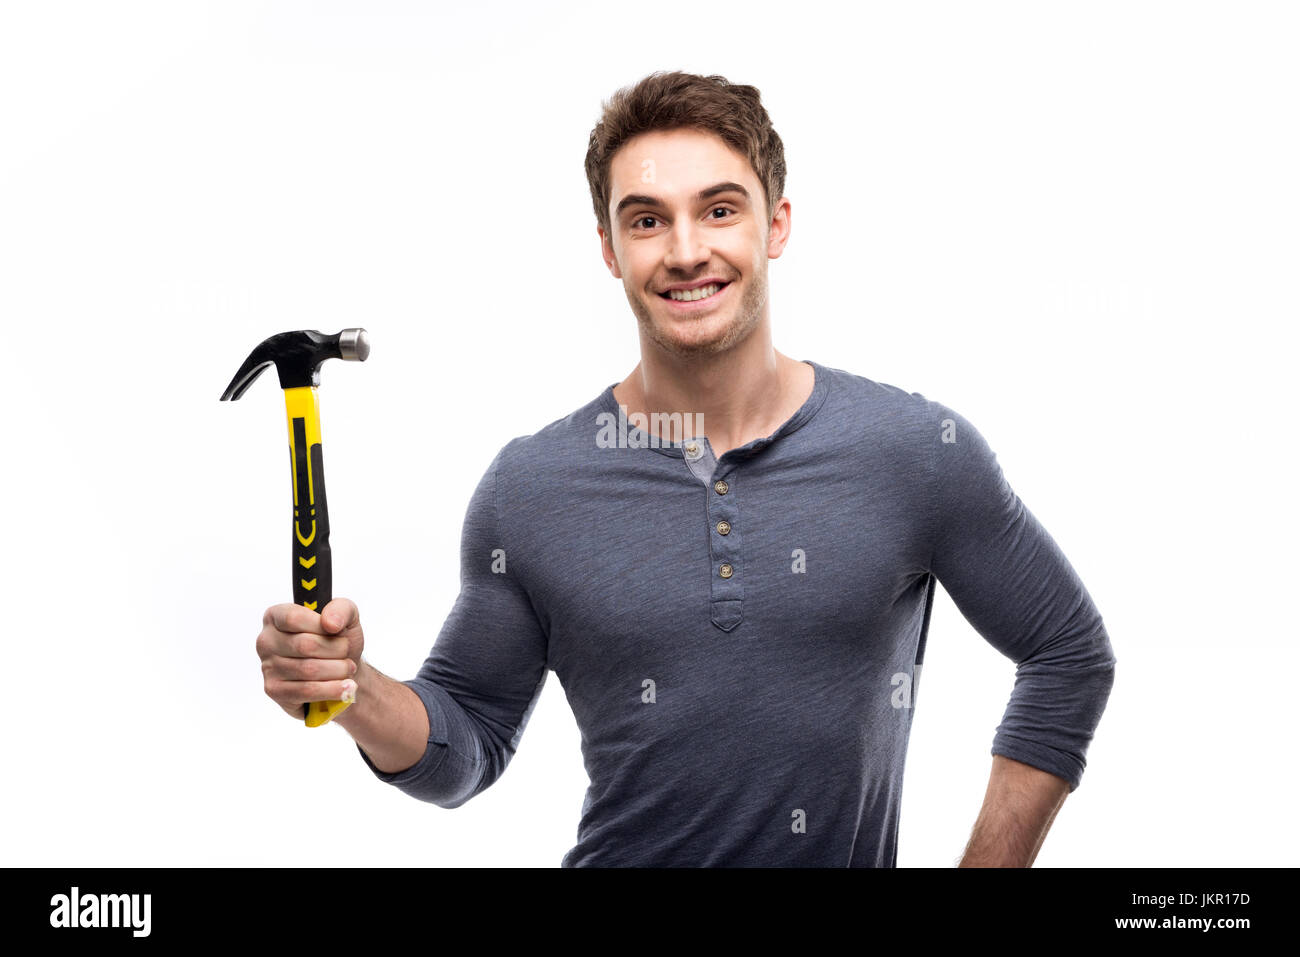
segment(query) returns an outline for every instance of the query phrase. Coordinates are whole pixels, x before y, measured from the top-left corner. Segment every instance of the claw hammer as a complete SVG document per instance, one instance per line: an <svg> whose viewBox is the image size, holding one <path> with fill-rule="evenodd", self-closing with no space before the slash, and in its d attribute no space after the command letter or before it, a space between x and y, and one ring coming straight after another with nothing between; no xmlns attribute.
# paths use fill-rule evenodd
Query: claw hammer
<svg viewBox="0 0 1300 957"><path fill-rule="evenodd" d="M293 507L291 562L295 603L321 612L332 598L331 559L321 443L318 392L320 366L330 357L364 362L371 350L366 329L352 328L328 336L314 330L284 332L267 338L252 351L221 396L221 400L238 400L252 383L268 366L275 364L284 391L289 430ZM320 727L346 709L350 703L339 701L305 703L304 714L306 727Z"/></svg>

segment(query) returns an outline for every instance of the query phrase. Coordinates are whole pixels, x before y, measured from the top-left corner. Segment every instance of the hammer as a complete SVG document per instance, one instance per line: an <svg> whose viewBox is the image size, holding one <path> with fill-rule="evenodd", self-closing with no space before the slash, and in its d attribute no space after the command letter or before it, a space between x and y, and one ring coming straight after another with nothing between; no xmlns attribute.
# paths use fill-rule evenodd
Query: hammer
<svg viewBox="0 0 1300 957"><path fill-rule="evenodd" d="M331 559L321 443L318 394L320 365L330 357L364 362L370 350L367 332L361 328L348 328L330 337L314 330L284 332L267 338L253 350L221 396L221 400L238 400L257 377L270 365L275 364L285 396L289 430L293 507L291 568L295 603L313 610L323 610L332 597ZM331 701L303 705L306 727L321 727L348 707L349 702Z"/></svg>

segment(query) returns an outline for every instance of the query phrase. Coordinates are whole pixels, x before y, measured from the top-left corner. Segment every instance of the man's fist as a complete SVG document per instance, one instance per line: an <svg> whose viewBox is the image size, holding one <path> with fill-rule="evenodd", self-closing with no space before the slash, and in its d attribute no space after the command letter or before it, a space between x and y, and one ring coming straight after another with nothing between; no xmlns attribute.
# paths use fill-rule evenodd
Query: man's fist
<svg viewBox="0 0 1300 957"><path fill-rule="evenodd" d="M291 716L300 720L304 717L303 704L318 701L354 700L357 685L353 678L360 664L364 640L357 607L349 598L335 598L319 613L297 604L279 604L266 609L255 649L261 659L265 693Z"/></svg>

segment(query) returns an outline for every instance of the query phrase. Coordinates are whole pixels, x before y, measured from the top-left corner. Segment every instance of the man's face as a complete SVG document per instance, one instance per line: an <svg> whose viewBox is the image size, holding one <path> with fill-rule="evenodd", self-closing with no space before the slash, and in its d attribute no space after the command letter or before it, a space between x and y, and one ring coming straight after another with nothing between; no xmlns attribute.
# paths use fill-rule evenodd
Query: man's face
<svg viewBox="0 0 1300 957"><path fill-rule="evenodd" d="M718 354L743 341L768 316L767 261L780 255L789 234L789 201L782 198L772 223L767 222L765 191L745 158L728 147L718 136L691 129L645 133L623 144L611 161L610 234L599 228L604 258L614 277L623 279L626 295L644 335L676 357ZM680 286L713 294L694 301L674 301L665 291Z"/></svg>

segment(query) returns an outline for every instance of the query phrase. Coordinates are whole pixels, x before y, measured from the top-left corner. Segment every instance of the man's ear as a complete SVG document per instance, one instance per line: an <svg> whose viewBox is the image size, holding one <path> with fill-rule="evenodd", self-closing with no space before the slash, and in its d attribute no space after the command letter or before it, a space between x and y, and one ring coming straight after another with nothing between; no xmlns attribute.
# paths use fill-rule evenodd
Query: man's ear
<svg viewBox="0 0 1300 957"><path fill-rule="evenodd" d="M791 229L792 204L787 197L782 197L774 213L773 219L769 226L768 237L768 254L769 260L779 258L789 240Z"/></svg>
<svg viewBox="0 0 1300 957"><path fill-rule="evenodd" d="M598 226L597 230L601 243L602 255L607 266L614 278L622 278L614 251L603 228Z"/></svg>

